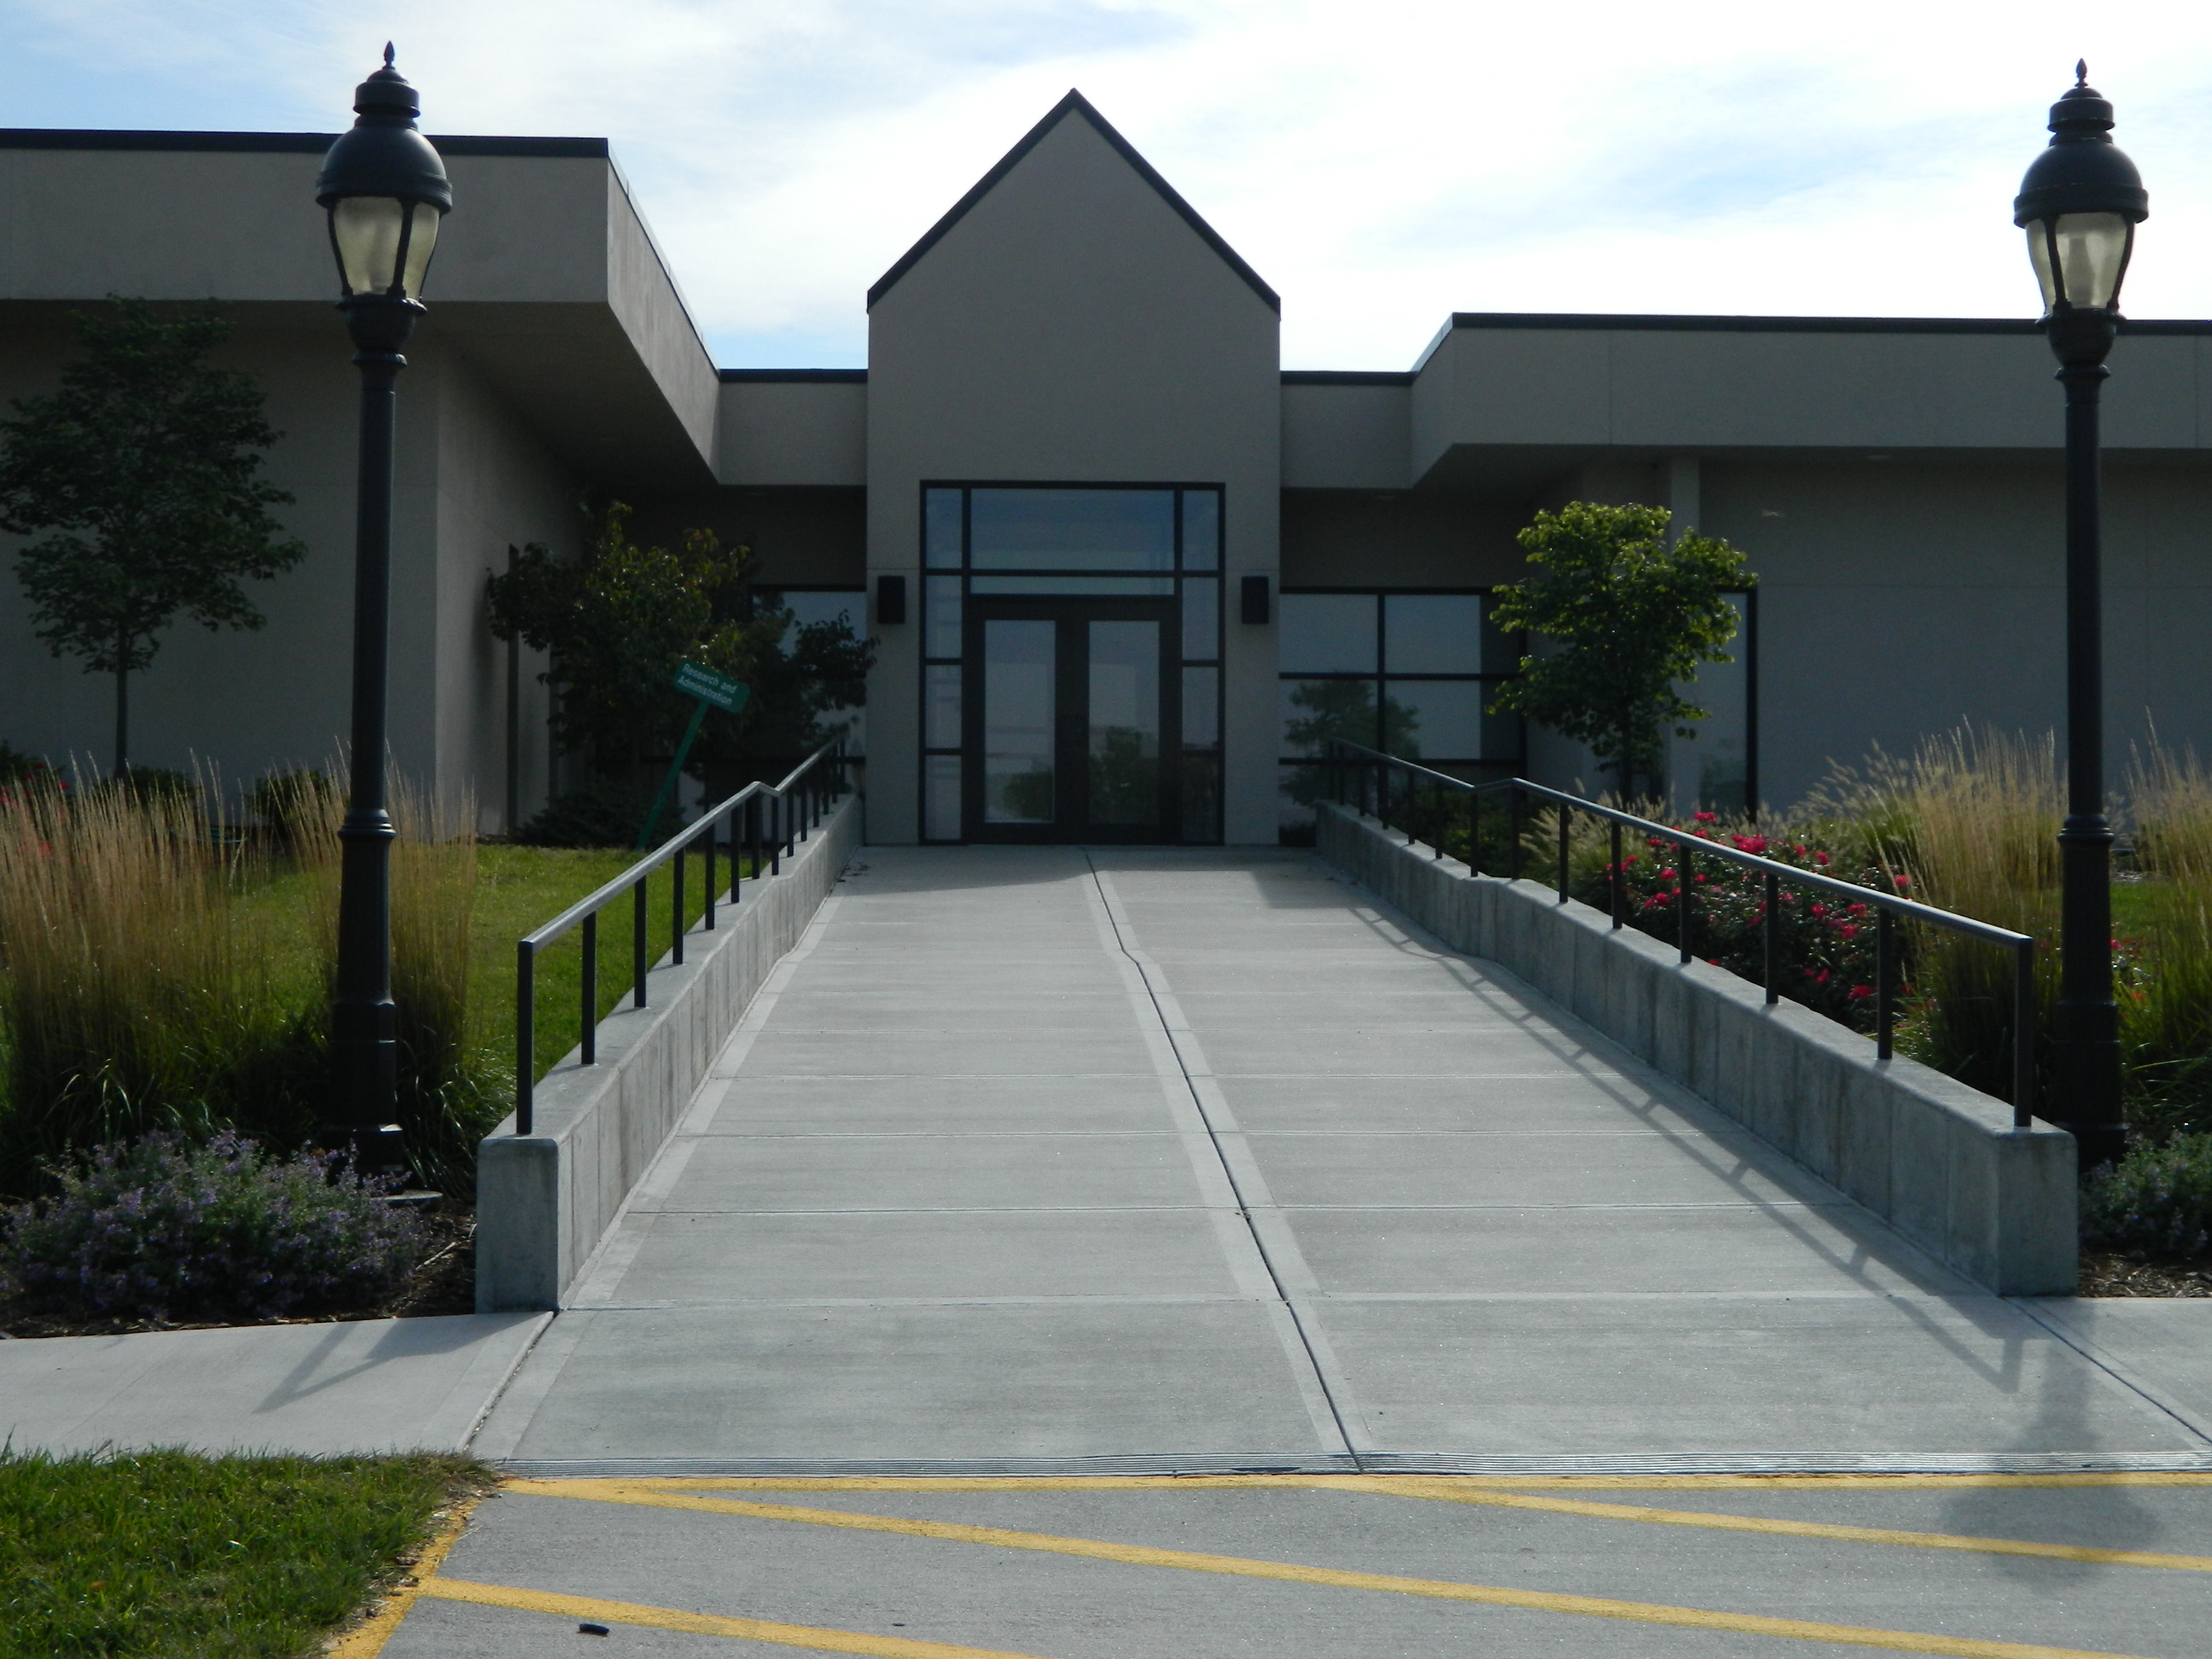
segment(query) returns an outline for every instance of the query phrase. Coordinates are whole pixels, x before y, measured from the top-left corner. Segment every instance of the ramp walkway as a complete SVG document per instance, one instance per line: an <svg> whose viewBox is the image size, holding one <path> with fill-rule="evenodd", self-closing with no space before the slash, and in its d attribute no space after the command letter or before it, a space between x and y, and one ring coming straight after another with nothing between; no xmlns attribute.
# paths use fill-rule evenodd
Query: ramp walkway
<svg viewBox="0 0 2212 1659"><path fill-rule="evenodd" d="M2118 1304L2007 1302L1959 1280L1849 1201L1496 969L1438 945L1309 854L1229 849L870 848L774 975L566 1310L529 1355L475 1443L477 1452L543 1474L1552 1470L2212 1467L2212 1382L2197 1363L2212 1326L2106 1316Z"/></svg>

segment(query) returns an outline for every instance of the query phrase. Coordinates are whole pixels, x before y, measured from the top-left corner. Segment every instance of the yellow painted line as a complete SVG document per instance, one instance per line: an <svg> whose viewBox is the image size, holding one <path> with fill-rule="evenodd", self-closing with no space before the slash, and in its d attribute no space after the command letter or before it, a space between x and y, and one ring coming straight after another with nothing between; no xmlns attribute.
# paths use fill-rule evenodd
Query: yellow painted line
<svg viewBox="0 0 2212 1659"><path fill-rule="evenodd" d="M2115 1654L1822 1623L1609 1599L1345 1571L968 1525L674 1494L629 1480L510 1481L510 1492L680 1510L1032 1551L1126 1564L1363 1590L1686 1628L1716 1630L1950 1656L1954 1659L2128 1659Z"/></svg>
<svg viewBox="0 0 2212 1659"><path fill-rule="evenodd" d="M1243 1488L1266 1486L1348 1491L1695 1528L1809 1537L1832 1540L2166 1570L2212 1571L2212 1557L2107 1549L2100 1547L1625 1505L1531 1496L1458 1476L1325 1475L1180 1477L860 1477L802 1480L777 1478L708 1478L677 1483L660 1480L614 1483L656 1490L854 1491L1135 1490L1178 1486ZM2024 1477L2039 1482L2052 1477Z"/></svg>
<svg viewBox="0 0 2212 1659"><path fill-rule="evenodd" d="M420 1586L422 1595L467 1603L546 1613L586 1621L613 1623L743 1639L825 1652L872 1656L878 1659L1037 1659L1033 1655L748 1619L710 1615L647 1605L516 1589L461 1580L434 1578Z"/></svg>
<svg viewBox="0 0 2212 1659"><path fill-rule="evenodd" d="M1933 1490L2021 1487L2212 1486L2212 1472L2105 1472L2040 1474L1982 1474L1582 1475L1546 1476L1252 1474L1249 1474L1123 1476L996 1476L649 1477L637 1482L658 1488L804 1492L1101 1491L1185 1488L1225 1489L1326 1486L1353 1490L1415 1480L1508 1490Z"/></svg>
<svg viewBox="0 0 2212 1659"><path fill-rule="evenodd" d="M1395 1494L1463 1504L1720 1530L1798 1536L1875 1544L2150 1568L2212 1571L2212 1557L2118 1550L2025 1540L1939 1534L1614 1504L1445 1486L1411 1478L1387 1489Z"/></svg>
<svg viewBox="0 0 2212 1659"><path fill-rule="evenodd" d="M465 1528L477 1500L472 1498L455 1505L441 1531L425 1548L412 1566L407 1582L384 1602L369 1620L347 1634L326 1650L327 1659L376 1659L419 1595L423 1593L423 1581L432 1577Z"/></svg>

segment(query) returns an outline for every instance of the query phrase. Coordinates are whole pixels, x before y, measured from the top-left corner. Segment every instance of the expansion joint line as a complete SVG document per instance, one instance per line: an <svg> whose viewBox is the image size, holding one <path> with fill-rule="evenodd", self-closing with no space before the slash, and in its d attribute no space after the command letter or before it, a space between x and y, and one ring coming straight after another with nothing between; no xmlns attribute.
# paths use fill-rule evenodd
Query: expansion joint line
<svg viewBox="0 0 2212 1659"><path fill-rule="evenodd" d="M1291 1294L1264 1238L1253 1223L1250 1205L1237 1177L1236 1169L1222 1146L1219 1131L1193 1077L1183 1048L1160 1003L1160 992L1145 960L1133 950L1089 848L1082 853L1117 948L1139 976L1154 1018L1168 1043L1225 1180L1237 1201L1238 1212L1279 1303L1288 1313L1317 1387L1327 1403L1340 1443L1357 1469L1364 1468L1300 1306Z"/></svg>

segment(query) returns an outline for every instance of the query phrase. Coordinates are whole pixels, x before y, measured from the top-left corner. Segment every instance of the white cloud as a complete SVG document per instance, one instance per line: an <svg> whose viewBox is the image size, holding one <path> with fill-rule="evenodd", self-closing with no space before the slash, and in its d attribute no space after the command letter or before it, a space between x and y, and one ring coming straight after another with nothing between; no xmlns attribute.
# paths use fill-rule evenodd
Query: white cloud
<svg viewBox="0 0 2212 1659"><path fill-rule="evenodd" d="M2008 204L2075 54L2119 107L2122 142L2142 167L2154 204L2128 295L2136 315L2212 313L2212 15L2176 4L1972 6L1951 0L1799 9L1720 0L1533 9L1424 0L822 0L804 8L749 0L393 0L369 13L317 0L18 0L0 41L40 84L45 119L118 125L126 93L183 125L330 128L388 35L426 98L431 130L609 135L702 324L726 362L860 362L866 287L1068 88L1078 84L1285 296L1285 361L1297 366L1402 366L1453 308L2029 315L2034 295Z"/></svg>

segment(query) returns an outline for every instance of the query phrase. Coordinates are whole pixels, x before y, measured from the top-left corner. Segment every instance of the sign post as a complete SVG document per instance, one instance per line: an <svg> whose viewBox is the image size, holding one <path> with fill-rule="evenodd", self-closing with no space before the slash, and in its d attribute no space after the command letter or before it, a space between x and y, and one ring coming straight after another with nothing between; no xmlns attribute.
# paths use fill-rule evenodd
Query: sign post
<svg viewBox="0 0 2212 1659"><path fill-rule="evenodd" d="M675 689L698 700L672 763L635 843L634 851L648 848L659 818L675 789L677 781L710 705L734 714L741 709L750 696L749 686L703 666L687 662L679 665L673 679Z"/></svg>

